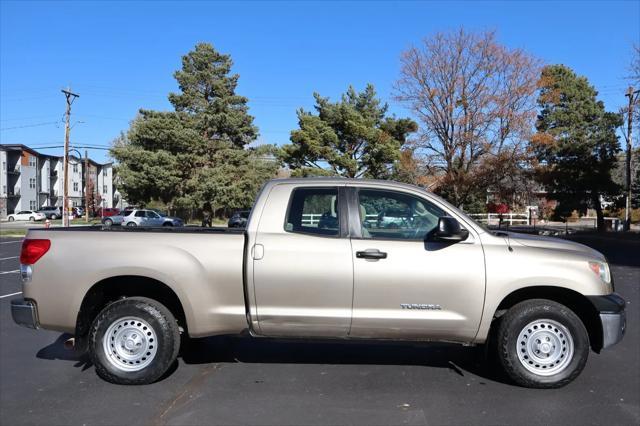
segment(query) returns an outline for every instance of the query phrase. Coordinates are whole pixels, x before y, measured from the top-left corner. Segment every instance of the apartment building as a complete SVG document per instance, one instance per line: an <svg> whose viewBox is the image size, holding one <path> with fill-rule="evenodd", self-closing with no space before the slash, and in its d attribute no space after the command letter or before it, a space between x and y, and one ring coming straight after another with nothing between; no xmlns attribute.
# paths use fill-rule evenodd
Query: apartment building
<svg viewBox="0 0 640 426"><path fill-rule="evenodd" d="M9 214L23 210L37 210L45 206L63 206L63 186L64 164L63 157L39 153L35 150L23 145L13 145L0 145L0 218L4 218ZM102 164L90 159L86 163L88 172L85 176L85 160L70 155L69 160L69 201L74 206L85 206L85 188L88 184L90 202L97 206L113 207L114 190L113 183L113 172L111 163Z"/></svg>

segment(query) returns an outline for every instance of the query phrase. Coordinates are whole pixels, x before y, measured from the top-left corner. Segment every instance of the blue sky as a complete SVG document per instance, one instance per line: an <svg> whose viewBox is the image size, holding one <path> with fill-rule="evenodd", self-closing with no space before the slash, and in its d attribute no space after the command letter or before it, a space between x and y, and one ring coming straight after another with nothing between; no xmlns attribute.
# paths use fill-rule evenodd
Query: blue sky
<svg viewBox="0 0 640 426"><path fill-rule="evenodd" d="M398 77L400 52L434 32L451 30L463 26L470 30L496 30L501 44L525 49L548 63L563 63L589 78L609 110L616 110L625 103L626 76L633 43L640 43L640 1L490 2L108 2L1 1L0 14L0 143L21 143L35 147L61 144L64 137L64 98L59 89L69 86L82 96L73 105L73 120L72 143L108 146L140 108L170 110L167 94L177 89L172 73L180 67L180 58L199 41L211 42L219 51L233 55L234 71L240 74L238 93L250 98L250 110L260 130L260 142L285 144L289 133L297 124L295 109L313 107L313 91L335 98L351 84L361 90L368 81L374 84L383 99L389 99L392 112L405 117L410 113L391 101L393 83ZM90 157L106 161L105 151L90 151ZM62 149L42 150L54 154Z"/></svg>

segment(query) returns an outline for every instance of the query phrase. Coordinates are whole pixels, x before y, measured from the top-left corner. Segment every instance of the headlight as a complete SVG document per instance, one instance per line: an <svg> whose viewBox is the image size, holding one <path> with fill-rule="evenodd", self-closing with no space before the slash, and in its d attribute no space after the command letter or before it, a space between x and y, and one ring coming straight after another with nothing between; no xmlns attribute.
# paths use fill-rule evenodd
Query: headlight
<svg viewBox="0 0 640 426"><path fill-rule="evenodd" d="M608 284L611 282L611 278L609 268L607 263L590 261L588 263L590 268L604 283Z"/></svg>

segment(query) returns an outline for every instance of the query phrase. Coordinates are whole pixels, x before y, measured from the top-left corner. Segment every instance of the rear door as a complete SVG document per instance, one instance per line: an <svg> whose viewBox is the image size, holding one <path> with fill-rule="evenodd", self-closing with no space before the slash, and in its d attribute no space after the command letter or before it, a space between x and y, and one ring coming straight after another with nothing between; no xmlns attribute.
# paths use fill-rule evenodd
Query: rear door
<svg viewBox="0 0 640 426"><path fill-rule="evenodd" d="M481 319L485 290L484 256L482 246L473 229L469 229L470 237L465 241L451 244L428 242L424 238L437 227L439 217L449 214L440 206L427 198L399 191L371 188L353 188L350 194L350 209L358 212L349 216L354 223L352 243L354 270L354 288L353 317L350 335L357 337L440 339L470 341L475 337Z"/></svg>
<svg viewBox="0 0 640 426"><path fill-rule="evenodd" d="M350 241L347 236L346 209L343 186L315 186L295 187L291 185L276 185L269 194L268 201L260 219L255 245L252 249L253 267L253 284L259 329L262 334L273 336L313 336L342 337L347 335L350 326L353 285L353 270Z"/></svg>

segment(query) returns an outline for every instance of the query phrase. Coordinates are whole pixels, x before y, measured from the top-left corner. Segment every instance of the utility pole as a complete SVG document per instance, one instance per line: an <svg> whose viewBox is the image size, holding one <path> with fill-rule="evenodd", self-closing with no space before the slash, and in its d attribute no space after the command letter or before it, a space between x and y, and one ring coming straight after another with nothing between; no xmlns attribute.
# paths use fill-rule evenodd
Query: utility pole
<svg viewBox="0 0 640 426"><path fill-rule="evenodd" d="M89 222L89 173L88 152L85 148L85 204L85 222Z"/></svg>
<svg viewBox="0 0 640 426"><path fill-rule="evenodd" d="M629 98L628 113L628 123L626 142L626 188L627 192L626 196L625 217L624 230L629 232L631 223L631 209L632 187L631 169L632 149L633 112L634 106L638 101L638 96L640 90L634 90L634 88L630 86L625 96Z"/></svg>
<svg viewBox="0 0 640 426"><path fill-rule="evenodd" d="M70 124L71 106L75 99L79 97L79 95L71 92L69 88L61 90L66 99L65 128L64 159L63 194L63 206L62 210L63 222L63 226L68 227L69 225L69 209L68 202L69 204L68 191L68 177L69 155Z"/></svg>

